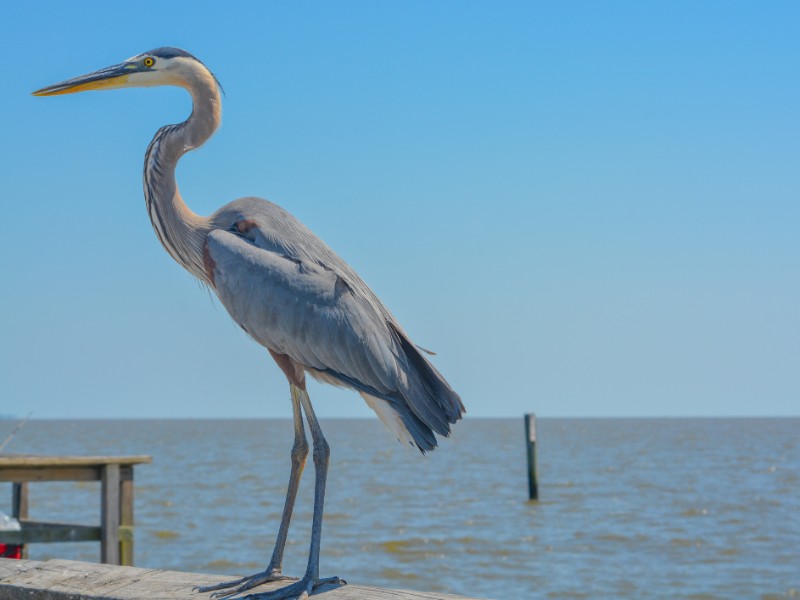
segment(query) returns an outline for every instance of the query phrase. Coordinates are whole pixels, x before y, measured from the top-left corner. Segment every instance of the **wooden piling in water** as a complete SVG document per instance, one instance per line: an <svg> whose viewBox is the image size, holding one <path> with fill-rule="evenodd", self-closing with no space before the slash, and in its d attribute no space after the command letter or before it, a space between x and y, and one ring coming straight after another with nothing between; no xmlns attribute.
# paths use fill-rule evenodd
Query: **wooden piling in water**
<svg viewBox="0 0 800 600"><path fill-rule="evenodd" d="M231 579L223 576L149 569L55 559L44 562L0 558L0 598L6 600L115 600L208 600L211 593L200 593L194 590L194 586L215 584ZM404 591L353 585L338 586L329 584L320 587L314 596L326 600L478 600L460 596L432 592ZM287 582L271 582L255 588L253 592L265 592L285 586Z"/></svg>
<svg viewBox="0 0 800 600"><path fill-rule="evenodd" d="M535 414L530 413L525 415L525 426L527 454L529 494L529 500L538 500L538 476L536 450L536 425Z"/></svg>

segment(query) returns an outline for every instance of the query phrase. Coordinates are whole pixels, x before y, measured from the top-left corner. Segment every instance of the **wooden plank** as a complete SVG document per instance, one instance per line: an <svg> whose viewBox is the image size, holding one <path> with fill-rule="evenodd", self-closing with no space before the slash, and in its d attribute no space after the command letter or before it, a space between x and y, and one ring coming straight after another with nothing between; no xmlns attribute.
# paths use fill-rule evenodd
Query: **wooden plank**
<svg viewBox="0 0 800 600"><path fill-rule="evenodd" d="M101 545L101 563L119 564L120 559L119 536L118 529L120 525L120 466L115 464L108 464L103 469L101 500L101 528L102 532Z"/></svg>
<svg viewBox="0 0 800 600"><path fill-rule="evenodd" d="M44 562L0 559L0 599L9 600L117 600L208 600L211 594L201 594L193 590L194 586L215 584L230 579L230 577L139 568L61 560L52 560ZM342 586L325 586L319 590L326 592L320 597L326 600L471 600L465 597L432 592L407 591L376 588L350 584ZM254 591L269 591L280 587L286 583L275 582L261 585ZM9 562L20 563L10 566L5 565Z"/></svg>
<svg viewBox="0 0 800 600"><path fill-rule="evenodd" d="M101 541L101 528L96 526L41 522L21 521L22 527L20 531L0 531L0 543L11 544L17 544L61 542Z"/></svg>
<svg viewBox="0 0 800 600"><path fill-rule="evenodd" d="M74 467L66 466L56 466L48 468L38 467L21 467L7 468L0 465L0 482L48 481L97 481L101 480L102 474L102 467L98 466L92 466Z"/></svg>
<svg viewBox="0 0 800 600"><path fill-rule="evenodd" d="M100 481L102 477L102 466L93 466L71 467L67 466L39 467L0 467L0 482L52 481ZM124 481L133 479L133 466L120 466L120 478Z"/></svg>
<svg viewBox="0 0 800 600"><path fill-rule="evenodd" d="M127 465L148 464L152 462L152 457L147 455L121 456L49 456L0 454L0 469L10 467L61 467L82 466L99 467L109 464Z"/></svg>

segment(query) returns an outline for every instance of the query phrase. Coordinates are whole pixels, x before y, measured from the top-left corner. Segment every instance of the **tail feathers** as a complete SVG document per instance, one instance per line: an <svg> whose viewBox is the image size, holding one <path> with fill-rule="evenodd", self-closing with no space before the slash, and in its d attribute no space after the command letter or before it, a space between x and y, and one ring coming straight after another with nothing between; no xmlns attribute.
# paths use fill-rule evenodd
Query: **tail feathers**
<svg viewBox="0 0 800 600"><path fill-rule="evenodd" d="M376 397L364 392L360 393L370 408L372 408L385 426L404 445L418 448L423 454L436 448L437 442L432 430L423 423L412 413L398 402Z"/></svg>
<svg viewBox="0 0 800 600"><path fill-rule="evenodd" d="M403 443L418 447L423 453L435 449L438 445L435 433L448 438L453 424L460 419L466 410L459 396L436 369L407 338L402 332L393 327L393 332L399 345L399 358L403 365L402 372L404 376L399 383L399 389L389 392L383 392L352 377L329 369L317 370L312 372L356 389L387 427Z"/></svg>
<svg viewBox="0 0 800 600"><path fill-rule="evenodd" d="M466 411L460 398L434 366L423 356L418 348L400 331L393 329L406 363L405 373L406 377L405 383L398 392L390 395L375 394L362 390L361 395L386 426L402 443L417 447L423 453L434 450L438 444L434 432L445 437L449 436L452 424L456 423Z"/></svg>
<svg viewBox="0 0 800 600"><path fill-rule="evenodd" d="M402 391L402 396L416 416L437 433L446 437L450 434L450 425L456 423L466 411L460 398L434 366L422 355L415 345L410 342L403 333L395 329L395 333L410 367L407 371L408 379L407 389Z"/></svg>

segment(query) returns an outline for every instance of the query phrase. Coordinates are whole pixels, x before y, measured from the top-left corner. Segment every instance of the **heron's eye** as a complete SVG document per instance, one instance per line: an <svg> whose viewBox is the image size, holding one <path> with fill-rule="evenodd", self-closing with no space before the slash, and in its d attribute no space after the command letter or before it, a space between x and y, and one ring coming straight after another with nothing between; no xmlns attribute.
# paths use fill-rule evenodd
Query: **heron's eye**
<svg viewBox="0 0 800 600"><path fill-rule="evenodd" d="M154 58L150 57L146 57L143 61L144 66L149 68L153 66L155 62Z"/></svg>

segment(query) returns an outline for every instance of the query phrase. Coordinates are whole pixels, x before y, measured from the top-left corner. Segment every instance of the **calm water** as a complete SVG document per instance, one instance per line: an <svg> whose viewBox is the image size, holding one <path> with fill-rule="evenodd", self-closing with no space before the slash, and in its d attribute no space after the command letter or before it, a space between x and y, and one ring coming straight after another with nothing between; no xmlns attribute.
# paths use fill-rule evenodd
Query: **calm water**
<svg viewBox="0 0 800 600"><path fill-rule="evenodd" d="M422 590L436 590L488 598L780 598L800 596L800 419L544 419L539 421L540 503L527 503L523 420L470 420L458 426L454 439L426 458L393 442L377 421L323 421L333 451L323 539L322 576L339 575L355 583ZM269 558L282 507L292 440L290 421L31 421L7 449L15 453L151 454L155 461L136 470L137 566L241 575L262 569ZM94 524L99 516L99 484L57 483L31 485L31 517ZM306 470L283 569L298 575L304 570L311 516L312 469ZM32 545L31 559L62 558L98 560L98 544ZM0 504L8 513L10 500Z"/></svg>

